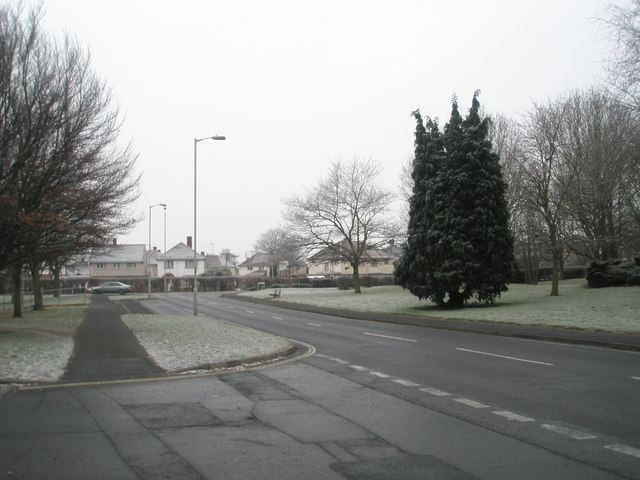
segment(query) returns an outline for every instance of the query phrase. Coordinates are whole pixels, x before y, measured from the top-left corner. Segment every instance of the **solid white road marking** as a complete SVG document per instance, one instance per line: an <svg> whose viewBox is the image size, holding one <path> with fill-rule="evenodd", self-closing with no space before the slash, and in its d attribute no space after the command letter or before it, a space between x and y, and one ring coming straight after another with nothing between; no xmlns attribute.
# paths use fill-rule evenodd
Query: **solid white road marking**
<svg viewBox="0 0 640 480"><path fill-rule="evenodd" d="M421 385L407 380L399 379L395 379L391 382L397 383L404 386L409 387L414 387L419 386Z"/></svg>
<svg viewBox="0 0 640 480"><path fill-rule="evenodd" d="M576 430L569 428L561 426L550 424L542 424L540 428L556 433L578 440L585 440L598 438L597 436Z"/></svg>
<svg viewBox="0 0 640 480"><path fill-rule="evenodd" d="M605 445L604 448L631 456L638 458L640 458L640 449L632 447L625 445L615 444L613 445Z"/></svg>
<svg viewBox="0 0 640 480"><path fill-rule="evenodd" d="M429 387L425 388L421 388L420 390L426 393L428 393L435 396L450 396L451 394L434 388L430 388Z"/></svg>
<svg viewBox="0 0 640 480"><path fill-rule="evenodd" d="M363 332L364 335L374 336L378 337L391 339L409 342L418 343L418 341L413 339L409 339L400 337L390 336L372 333L367 332Z"/></svg>
<svg viewBox="0 0 640 480"><path fill-rule="evenodd" d="M461 403L474 408L489 408L489 405L478 402L475 401L470 399L464 398L455 398L454 401Z"/></svg>
<svg viewBox="0 0 640 480"><path fill-rule="evenodd" d="M507 356L496 354L486 352L478 351L462 348L456 348L456 350L473 353L490 356L507 359L517 361L536 364L548 366L554 366L554 364L550 363L531 360L514 357Z"/></svg>
<svg viewBox="0 0 640 480"><path fill-rule="evenodd" d="M522 416L512 412L508 411L494 411L493 414L501 416L511 421L526 422L533 422L536 420L531 418Z"/></svg>
<svg viewBox="0 0 640 480"><path fill-rule="evenodd" d="M311 326L321 327L324 325L308 322L306 323Z"/></svg>
<svg viewBox="0 0 640 480"><path fill-rule="evenodd" d="M370 374L376 376L380 378L389 378L390 376L386 374L379 372L371 371Z"/></svg>

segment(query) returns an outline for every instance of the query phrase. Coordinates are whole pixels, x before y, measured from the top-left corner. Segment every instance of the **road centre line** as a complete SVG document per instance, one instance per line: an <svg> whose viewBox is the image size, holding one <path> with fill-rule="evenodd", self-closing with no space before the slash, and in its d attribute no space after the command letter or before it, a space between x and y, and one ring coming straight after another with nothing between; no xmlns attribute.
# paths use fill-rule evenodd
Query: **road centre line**
<svg viewBox="0 0 640 480"><path fill-rule="evenodd" d="M614 444L612 445L605 445L604 448L631 456L638 458L640 458L640 449L628 446L626 445Z"/></svg>
<svg viewBox="0 0 640 480"><path fill-rule="evenodd" d="M597 436L569 428L557 425L549 424L542 424L540 428L556 433L578 440L586 440L599 438Z"/></svg>
<svg viewBox="0 0 640 480"><path fill-rule="evenodd" d="M551 363L544 362L513 357L496 354L485 352L456 347L456 350L466 352L479 354L489 356L512 360L517 361L536 364L540 365L551 366L555 366Z"/></svg>
<svg viewBox="0 0 640 480"><path fill-rule="evenodd" d="M389 378L390 376L386 374L380 372L370 371L370 374L380 378Z"/></svg>
<svg viewBox="0 0 640 480"><path fill-rule="evenodd" d="M364 335L374 336L379 337L391 339L404 341L409 342L418 343L418 341L413 339L409 339L400 337L390 336L372 333L367 332L363 332Z"/></svg>

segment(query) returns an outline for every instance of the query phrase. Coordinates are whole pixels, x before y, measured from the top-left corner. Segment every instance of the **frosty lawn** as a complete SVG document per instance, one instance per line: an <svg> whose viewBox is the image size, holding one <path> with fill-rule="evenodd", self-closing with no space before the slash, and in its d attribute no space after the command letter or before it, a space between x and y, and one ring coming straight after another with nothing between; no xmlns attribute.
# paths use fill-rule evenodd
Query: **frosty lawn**
<svg viewBox="0 0 640 480"><path fill-rule="evenodd" d="M0 312L0 379L11 380L26 380L55 381L64 373L64 369L74 347L73 335L77 327L83 320L87 307L68 307L38 311L24 310L22 319L11 319L12 311L8 310Z"/></svg>
<svg viewBox="0 0 640 480"><path fill-rule="evenodd" d="M448 310L437 309L432 302L422 301L400 287L392 286L365 288L360 295L355 295L352 290L342 291L335 289L282 289L280 298L273 300L355 311L364 311L489 322L557 327L640 334L640 287L615 287L599 289L587 289L585 280L561 282L560 297L549 297L550 286L547 282L536 285L511 284L507 292L493 305L471 303L462 309ZM261 298L269 298L270 289L241 294Z"/></svg>
<svg viewBox="0 0 640 480"><path fill-rule="evenodd" d="M241 359L270 353L288 348L291 344L286 339L221 320L205 317L166 315L131 314L122 316L122 321L131 329L154 362L162 368L170 372L202 367L214 363Z"/></svg>

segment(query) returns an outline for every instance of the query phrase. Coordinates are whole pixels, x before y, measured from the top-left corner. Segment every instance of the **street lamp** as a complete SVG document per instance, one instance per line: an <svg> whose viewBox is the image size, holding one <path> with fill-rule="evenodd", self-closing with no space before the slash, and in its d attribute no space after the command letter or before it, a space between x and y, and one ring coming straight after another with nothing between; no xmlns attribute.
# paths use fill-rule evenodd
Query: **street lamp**
<svg viewBox="0 0 640 480"><path fill-rule="evenodd" d="M151 214L152 208L158 206L162 206L166 209L166 204L160 203L162 204L155 204L149 206L149 251L147 259L148 281L148 298L151 299L151 265L150 260L152 247L151 242L151 219L152 221Z"/></svg>
<svg viewBox="0 0 640 480"><path fill-rule="evenodd" d="M220 136L216 135L214 136L206 137L198 139L199 138L194 138L194 226L193 237L194 259L193 306L193 315L198 316L197 303L197 243L196 239L197 223L197 145L200 141L207 140L226 140L226 136Z"/></svg>
<svg viewBox="0 0 640 480"><path fill-rule="evenodd" d="M166 245L166 214L167 208L166 204L163 204L164 210L163 234L164 238L163 239L163 291L166 293L167 289L166 262L166 252L167 254Z"/></svg>

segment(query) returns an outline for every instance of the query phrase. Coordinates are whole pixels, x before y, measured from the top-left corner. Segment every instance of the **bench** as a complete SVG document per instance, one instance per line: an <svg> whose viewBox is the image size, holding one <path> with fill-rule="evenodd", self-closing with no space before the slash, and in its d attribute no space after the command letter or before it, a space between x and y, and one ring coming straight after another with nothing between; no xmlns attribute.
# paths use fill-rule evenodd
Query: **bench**
<svg viewBox="0 0 640 480"><path fill-rule="evenodd" d="M269 293L269 295L273 298L279 298L281 295L281 291L280 289L276 289L273 293Z"/></svg>

